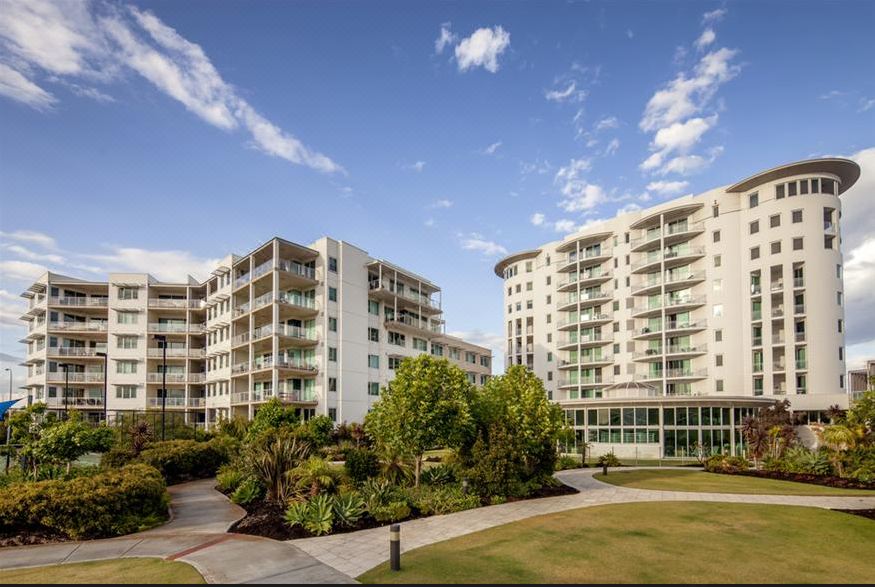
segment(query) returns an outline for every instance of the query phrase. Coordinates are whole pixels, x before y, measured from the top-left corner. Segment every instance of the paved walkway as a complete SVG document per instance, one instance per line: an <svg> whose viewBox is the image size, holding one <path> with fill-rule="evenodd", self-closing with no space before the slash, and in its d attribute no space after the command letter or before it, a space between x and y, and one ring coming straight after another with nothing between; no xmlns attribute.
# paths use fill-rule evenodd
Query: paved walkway
<svg viewBox="0 0 875 587"><path fill-rule="evenodd" d="M567 484L581 490L580 494L515 502L408 521L401 524L402 552L500 525L536 516L591 506L621 503L663 501L699 501L788 505L848 509L875 509L875 497L837 497L725 494L643 490L620 487L597 481L592 476L601 469L579 469L560 472L556 476ZM350 533L290 541L290 543L348 576L355 577L387 560L389 531L385 527Z"/></svg>
<svg viewBox="0 0 875 587"><path fill-rule="evenodd" d="M0 549L0 569L5 569L134 557L154 557L185 562L194 566L209 583L355 583L353 579L288 543L250 536L225 533L231 524L245 515L244 510L213 489L216 480L208 479L170 487L173 517L172 522L148 531L112 539L7 548Z"/></svg>

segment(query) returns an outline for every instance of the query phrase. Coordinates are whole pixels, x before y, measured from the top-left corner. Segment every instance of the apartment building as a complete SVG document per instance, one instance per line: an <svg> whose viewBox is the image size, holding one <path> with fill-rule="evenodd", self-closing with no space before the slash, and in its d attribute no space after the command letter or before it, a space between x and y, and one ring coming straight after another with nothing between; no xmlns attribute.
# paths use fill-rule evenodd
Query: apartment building
<svg viewBox="0 0 875 587"><path fill-rule="evenodd" d="M426 353L446 358L466 371L470 382L481 386L491 374L491 351L445 333L440 287L415 273L369 255L352 244L325 237L306 247L277 237L248 254L226 256L205 282L163 283L147 274L110 274L107 281L92 282L47 272L22 294L29 302L22 319L27 322L26 388L32 401L46 402L52 410L78 409L97 419L104 411L166 409L183 413L188 421L211 426L224 417L253 417L260 405L274 397L296 407L303 418L322 413L339 422L361 421L403 358Z"/></svg>
<svg viewBox="0 0 875 587"><path fill-rule="evenodd" d="M865 392L875 388L872 381L875 381L875 360L871 359L866 361L866 366L860 369L850 370L848 374L849 391L852 400L860 398Z"/></svg>
<svg viewBox="0 0 875 587"><path fill-rule="evenodd" d="M543 379L551 397L565 408L580 443L589 442L595 454L611 451L625 457L659 458L692 454L698 445L736 454L742 450L740 422L756 408L786 397L801 416L816 419L831 405L848 406L844 360L844 317L840 220L841 194L856 182L861 170L852 160L827 158L797 162L765 171L734 184L615 217L538 248L510 255L495 266L495 273L504 280L506 364L525 364Z"/></svg>

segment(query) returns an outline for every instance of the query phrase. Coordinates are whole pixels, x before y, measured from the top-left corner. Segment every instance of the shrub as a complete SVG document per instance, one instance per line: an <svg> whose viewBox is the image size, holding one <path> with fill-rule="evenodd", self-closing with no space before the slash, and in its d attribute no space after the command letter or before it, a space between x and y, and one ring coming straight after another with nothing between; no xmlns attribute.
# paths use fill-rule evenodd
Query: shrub
<svg viewBox="0 0 875 587"><path fill-rule="evenodd" d="M220 467L216 475L218 488L224 492L234 492L246 479L246 474L239 468L232 464L225 464Z"/></svg>
<svg viewBox="0 0 875 587"><path fill-rule="evenodd" d="M490 497L489 501L491 505L499 505L507 502L507 498L505 496L495 495Z"/></svg>
<svg viewBox="0 0 875 587"><path fill-rule="evenodd" d="M316 456L312 456L297 466L288 474L290 478L294 480L296 489L303 491L307 491L311 497L313 497L325 491L333 491L339 485L340 479L340 472L329 464L325 459Z"/></svg>
<svg viewBox="0 0 875 587"><path fill-rule="evenodd" d="M372 450L365 448L350 448L346 454L346 460L344 466L346 472L350 479L356 483L361 483L378 475L380 471L380 466L378 457Z"/></svg>
<svg viewBox="0 0 875 587"><path fill-rule="evenodd" d="M844 463L844 469L849 478L865 483L871 483L875 482L875 446L865 446L856 448L846 452L843 457Z"/></svg>
<svg viewBox="0 0 875 587"><path fill-rule="evenodd" d="M602 467L606 466L611 467L618 467L622 466L621 461L616 456L613 452L609 452L600 456L597 461L598 466Z"/></svg>
<svg viewBox="0 0 875 587"><path fill-rule="evenodd" d="M258 480L253 477L245 477L240 483L233 492L230 498L233 503L240 505L248 504L262 497L264 491Z"/></svg>
<svg viewBox="0 0 875 587"><path fill-rule="evenodd" d="M280 428L288 428L292 427L298 423L298 418L293 407L287 407L277 398L272 398L261 406L256 413L247 431L246 436L249 440L255 440L265 433Z"/></svg>
<svg viewBox="0 0 875 587"><path fill-rule="evenodd" d="M465 493L460 486L421 486L411 491L411 500L413 507L423 515L438 515L451 513L479 507L481 504L479 496L473 493Z"/></svg>
<svg viewBox="0 0 875 587"><path fill-rule="evenodd" d="M581 461L581 458L569 455L561 455L557 462L556 469L559 470L565 470L570 469L581 468L583 465Z"/></svg>
<svg viewBox="0 0 875 587"><path fill-rule="evenodd" d="M329 533L332 529L334 521L333 497L323 494L306 501L293 502L288 508L285 515L286 522L291 526L300 525L306 530L318 536Z"/></svg>
<svg viewBox="0 0 875 587"><path fill-rule="evenodd" d="M267 499L274 501L284 501L291 495L294 482L289 474L291 470L298 466L301 461L307 458L310 452L309 445L298 440L294 436L291 430L284 428L263 435L251 445L246 458L260 483L266 488Z"/></svg>
<svg viewBox="0 0 875 587"><path fill-rule="evenodd" d="M482 495L510 495L518 492L517 488L527 476L526 468L521 454L515 449L515 445L506 428L495 424L489 431L488 440L482 435L475 443L471 451L471 460L474 464L467 470L467 475L475 489Z"/></svg>
<svg viewBox="0 0 875 587"><path fill-rule="evenodd" d="M353 492L342 495L335 496L334 501L334 516L339 524L346 527L351 527L355 525L367 511L367 506L363 498L357 493Z"/></svg>
<svg viewBox="0 0 875 587"><path fill-rule="evenodd" d="M334 429L334 421L326 415L319 415L311 418L304 424L309 434L310 440L314 447L319 448L328 445L332 440Z"/></svg>
<svg viewBox="0 0 875 587"><path fill-rule="evenodd" d="M169 500L164 480L155 468L141 464L133 464L120 469L108 470L95 475L79 477L68 481L58 480L14 484L0 494L0 535L40 532L56 532L73 539L84 539L116 536L140 530L166 518Z"/></svg>
<svg viewBox="0 0 875 587"><path fill-rule="evenodd" d="M455 467L445 464L440 464L424 470L422 474L422 482L427 485L433 485L437 486L452 483L456 480L456 472Z"/></svg>
<svg viewBox="0 0 875 587"><path fill-rule="evenodd" d="M737 473L746 470L749 465L748 461L742 457L723 455L714 455L706 460L704 467L706 471L717 473Z"/></svg>
<svg viewBox="0 0 875 587"><path fill-rule="evenodd" d="M374 507L386 504L398 495L399 491L398 487L385 480L370 479L363 484L360 490L360 493L367 503L369 510Z"/></svg>
<svg viewBox="0 0 875 587"><path fill-rule="evenodd" d="M101 467L105 469L120 468L133 462L137 456L134 451L129 448L121 447L114 447L102 455L100 463Z"/></svg>
<svg viewBox="0 0 875 587"><path fill-rule="evenodd" d="M384 505L378 506L375 508L369 508L369 512L375 520L382 523L389 522L391 523L403 520L410 516L411 510L406 501L395 501Z"/></svg>
<svg viewBox="0 0 875 587"><path fill-rule="evenodd" d="M215 475L219 467L230 459L228 443L221 439L215 439L207 442L199 442L192 440L179 440L160 442L151 445L140 454L139 460L158 469L169 484L173 484L195 479L207 478Z"/></svg>

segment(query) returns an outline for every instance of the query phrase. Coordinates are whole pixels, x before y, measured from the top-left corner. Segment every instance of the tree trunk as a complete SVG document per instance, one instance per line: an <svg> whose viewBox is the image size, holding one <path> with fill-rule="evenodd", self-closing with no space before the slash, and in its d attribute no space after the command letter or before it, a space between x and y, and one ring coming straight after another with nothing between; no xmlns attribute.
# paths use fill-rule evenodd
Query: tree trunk
<svg viewBox="0 0 875 587"><path fill-rule="evenodd" d="M419 487L423 455L421 454L416 457L415 464L415 487Z"/></svg>

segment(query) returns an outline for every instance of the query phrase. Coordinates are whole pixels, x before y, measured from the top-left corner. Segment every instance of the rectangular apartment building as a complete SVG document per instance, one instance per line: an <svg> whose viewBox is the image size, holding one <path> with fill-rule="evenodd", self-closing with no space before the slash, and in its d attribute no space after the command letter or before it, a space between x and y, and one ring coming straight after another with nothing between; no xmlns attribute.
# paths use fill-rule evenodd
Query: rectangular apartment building
<svg viewBox="0 0 875 587"><path fill-rule="evenodd" d="M361 422L403 358L427 353L448 359L466 372L471 383L482 386L491 374L491 350L445 334L440 287L415 273L370 256L352 244L325 237L306 247L276 237L245 256L228 255L205 282L163 283L146 274L110 274L106 282L91 282L47 272L22 294L30 303L22 319L29 325L25 336L28 397L57 410L78 408L96 420L104 411L161 409L161 405L184 414L188 421L209 426L226 417L252 418L261 404L275 397L298 409L303 418L322 413L339 422Z"/></svg>
<svg viewBox="0 0 875 587"><path fill-rule="evenodd" d="M832 405L848 406L844 361L844 317L839 196L856 181L861 170L853 161L829 158L799 162L765 171L735 184L617 216L535 249L514 254L497 263L495 273L504 280L506 364L524 364L542 378L551 397L565 408L580 443L589 442L596 454L612 451L626 457L656 458L689 455L701 444L713 452L740 453L743 448L739 429L742 419L757 407L785 398L802 417L816 419Z"/></svg>

